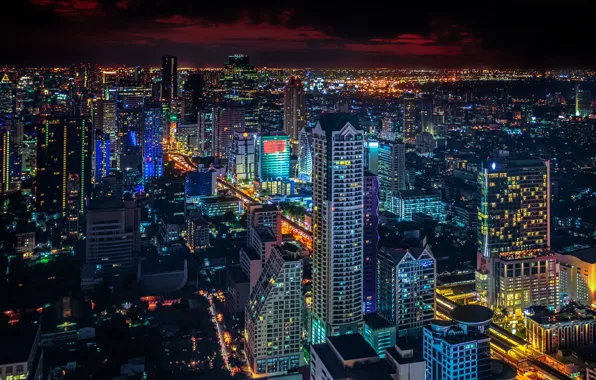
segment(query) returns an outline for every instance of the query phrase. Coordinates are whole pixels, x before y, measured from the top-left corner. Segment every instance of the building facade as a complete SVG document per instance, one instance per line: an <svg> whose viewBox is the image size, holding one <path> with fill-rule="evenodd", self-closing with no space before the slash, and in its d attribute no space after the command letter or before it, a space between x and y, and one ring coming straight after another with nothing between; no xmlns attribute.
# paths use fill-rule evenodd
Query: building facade
<svg viewBox="0 0 596 380"><path fill-rule="evenodd" d="M378 254L378 266L377 313L392 323L397 326L397 335L402 336L419 337L422 333L422 328L430 323L434 319L436 282L436 261L429 247L424 248L411 248L407 250L382 248Z"/></svg>
<svg viewBox="0 0 596 380"><path fill-rule="evenodd" d="M363 247L363 313L368 314L376 312L377 292L377 252L379 241L378 227L379 221L379 213L378 215L379 204L378 189L379 191L378 177L370 172L364 171L364 192L363 197L364 205L363 234L364 238Z"/></svg>
<svg viewBox="0 0 596 380"><path fill-rule="evenodd" d="M322 115L313 132L314 147L313 172L313 306L311 341L315 344L322 343L330 336L359 332L362 326L362 298L363 228L363 131L356 117L348 114L332 113Z"/></svg>
<svg viewBox="0 0 596 380"><path fill-rule="evenodd" d="M440 193L428 192L417 190L407 190L405 191L399 191L392 199L392 204L391 211L398 216L399 219L405 221L411 221L413 217L413 214L420 213L425 214L437 221L444 219L443 204L442 206Z"/></svg>
<svg viewBox="0 0 596 380"><path fill-rule="evenodd" d="M580 303L586 305L591 305L596 302L596 248L588 248L570 252L560 253L556 253L556 261L560 264L559 279L560 296Z"/></svg>
<svg viewBox="0 0 596 380"><path fill-rule="evenodd" d="M240 131L233 134L229 159L229 168L233 182L236 183L247 183L254 180L256 174L255 169L255 135L244 131Z"/></svg>
<svg viewBox="0 0 596 380"><path fill-rule="evenodd" d="M382 140L378 142L378 166L379 196L382 209L387 210L391 209L391 203L392 197L396 195L400 191L406 190L405 152L406 150L404 143L397 141L392 141Z"/></svg>
<svg viewBox="0 0 596 380"><path fill-rule="evenodd" d="M284 89L284 132L290 137L290 141L293 148L292 151L296 152L299 141L299 133L307 126L306 99L304 89L301 80L292 76L289 79Z"/></svg>
<svg viewBox="0 0 596 380"><path fill-rule="evenodd" d="M312 143L312 132L303 127L299 134L298 149L297 176L300 181L307 182L312 182L312 152L313 148Z"/></svg>
<svg viewBox="0 0 596 380"><path fill-rule="evenodd" d="M144 127L143 134L143 178L146 184L150 179L163 176L163 147L164 133L162 109L157 105L149 107L143 109L143 123Z"/></svg>

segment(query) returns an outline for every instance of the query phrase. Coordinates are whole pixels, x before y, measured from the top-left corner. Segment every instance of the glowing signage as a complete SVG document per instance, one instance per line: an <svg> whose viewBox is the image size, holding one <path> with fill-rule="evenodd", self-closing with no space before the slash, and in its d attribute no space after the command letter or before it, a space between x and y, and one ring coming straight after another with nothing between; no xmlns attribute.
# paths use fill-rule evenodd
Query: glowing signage
<svg viewBox="0 0 596 380"><path fill-rule="evenodd" d="M286 146L287 142L284 140L269 140L263 142L263 150L264 154L282 153L286 152Z"/></svg>

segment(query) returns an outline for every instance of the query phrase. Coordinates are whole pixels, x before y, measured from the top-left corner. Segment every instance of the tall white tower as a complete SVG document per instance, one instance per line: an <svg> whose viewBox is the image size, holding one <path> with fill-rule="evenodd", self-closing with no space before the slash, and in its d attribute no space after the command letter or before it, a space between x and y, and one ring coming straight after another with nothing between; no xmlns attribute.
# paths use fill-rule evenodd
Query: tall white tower
<svg viewBox="0 0 596 380"><path fill-rule="evenodd" d="M328 336L358 333L362 324L363 238L363 148L364 133L355 115L337 113L329 113L322 116L313 131L314 150L313 161L313 307L311 340L313 344L325 342Z"/></svg>

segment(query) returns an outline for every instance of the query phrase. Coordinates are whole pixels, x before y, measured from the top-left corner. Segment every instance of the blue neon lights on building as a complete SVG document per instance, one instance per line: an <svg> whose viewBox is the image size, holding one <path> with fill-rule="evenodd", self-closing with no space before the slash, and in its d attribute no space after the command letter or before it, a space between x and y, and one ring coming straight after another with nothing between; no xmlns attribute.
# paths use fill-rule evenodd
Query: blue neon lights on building
<svg viewBox="0 0 596 380"><path fill-rule="evenodd" d="M163 174L163 152L162 143L164 129L163 131L162 110L158 107L151 107L153 108L148 108L143 111L143 126L144 130L143 147L143 178L146 183L150 178L161 177Z"/></svg>

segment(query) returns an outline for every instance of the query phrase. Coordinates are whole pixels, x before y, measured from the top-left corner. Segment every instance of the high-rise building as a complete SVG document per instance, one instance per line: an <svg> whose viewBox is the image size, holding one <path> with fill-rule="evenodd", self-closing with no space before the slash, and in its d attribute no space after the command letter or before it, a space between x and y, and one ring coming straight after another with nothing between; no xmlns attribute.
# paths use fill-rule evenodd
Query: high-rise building
<svg viewBox="0 0 596 380"><path fill-rule="evenodd" d="M420 99L421 103L420 114L420 123L421 125L420 132L431 133L429 134L434 135L433 118L433 97L429 94L423 94Z"/></svg>
<svg viewBox="0 0 596 380"><path fill-rule="evenodd" d="M80 194L81 188L80 177L76 174L70 174L67 181L67 212L66 219L67 231L67 236L71 238L77 238L80 232L79 227L79 221L81 214Z"/></svg>
<svg viewBox="0 0 596 380"><path fill-rule="evenodd" d="M436 280L436 261L429 247L421 248L397 249L382 248L378 254L378 268L377 313L396 325L398 336L419 337L422 333L422 328L430 323L434 316Z"/></svg>
<svg viewBox="0 0 596 380"><path fill-rule="evenodd" d="M282 224L281 220L282 212L276 205L262 204L249 204L247 210L247 225L250 227L255 227L262 226L271 228L276 239L276 244L280 245L282 240ZM248 237L248 245L250 246L251 237L249 232Z"/></svg>
<svg viewBox="0 0 596 380"><path fill-rule="evenodd" d="M379 208L379 201L378 192L379 186L377 176L365 170L364 175L364 185L363 204L364 208L363 223L363 234L364 238L363 247L363 313L366 314L374 313L376 309L377 295L377 251L379 240L378 230L379 218L378 210Z"/></svg>
<svg viewBox="0 0 596 380"><path fill-rule="evenodd" d="M103 178L110 174L110 135L106 133L100 131L96 131L95 143L95 147L94 154L95 158L93 161L93 175L95 183L100 183Z"/></svg>
<svg viewBox="0 0 596 380"><path fill-rule="evenodd" d="M243 107L231 106L226 106L213 109L212 139L213 153L214 156L222 159L222 161L227 162L231 145L231 141L234 131L245 131L245 116Z"/></svg>
<svg viewBox="0 0 596 380"><path fill-rule="evenodd" d="M207 108L199 110L198 116L197 147L199 156L204 157L209 157L214 155L213 139L214 137L213 131L214 111L219 109L217 108Z"/></svg>
<svg viewBox="0 0 596 380"><path fill-rule="evenodd" d="M405 144L399 141L393 141L381 140L378 144L378 180L380 188L379 191L379 197L382 209L387 210L391 208L392 197L400 191L406 190L405 152L406 152Z"/></svg>
<svg viewBox="0 0 596 380"><path fill-rule="evenodd" d="M285 251L280 247L275 247L264 265L262 273L253 290L245 310L245 316L246 354L250 368L255 375L260 376L286 373L290 369L304 365L302 346L302 316L303 308L301 283L302 279L302 261L298 255Z"/></svg>
<svg viewBox="0 0 596 380"><path fill-rule="evenodd" d="M206 170L190 171L186 173L185 191L187 197L210 196L216 195L217 191L217 171L213 169Z"/></svg>
<svg viewBox="0 0 596 380"><path fill-rule="evenodd" d="M91 203L87 214L86 239L86 263L94 266L96 275L100 277L109 276L116 276L126 273L134 272L136 265L135 259L140 249L140 209L135 200L129 200L123 201L119 199L103 198Z"/></svg>
<svg viewBox="0 0 596 380"><path fill-rule="evenodd" d="M589 90L581 89L579 84L576 84L575 89L575 116L582 117L587 117L592 114L593 110L592 102L593 100L591 92Z"/></svg>
<svg viewBox="0 0 596 380"><path fill-rule="evenodd" d="M480 219L478 266L479 271L488 273L489 283L483 286L488 289L487 305L496 308L508 308L520 317L527 307L540 305L554 307L557 300L557 292L555 258L550 252L550 181L549 162L531 158L525 159L510 159L495 160L484 166L479 174L479 186L481 190Z"/></svg>
<svg viewBox="0 0 596 380"><path fill-rule="evenodd" d="M198 122L198 114L202 107L203 89L204 81L202 73L193 73L189 74L188 78L184 85L182 108L182 121L185 123L193 124Z"/></svg>
<svg viewBox="0 0 596 380"><path fill-rule="evenodd" d="M91 153L92 129L89 121L79 117L47 117L38 128L37 151L36 204L37 211L52 214L60 214L65 218L67 213L68 194L67 187L68 178L72 175L78 176L80 182L79 199L79 210L83 213L85 197L91 186Z"/></svg>
<svg viewBox="0 0 596 380"><path fill-rule="evenodd" d="M313 148L312 143L312 130L304 128L299 132L298 151L298 160L297 165L298 179L304 182L311 182L312 168L312 152Z"/></svg>
<svg viewBox="0 0 596 380"><path fill-rule="evenodd" d="M162 59L161 71L162 81L162 99L168 100L175 99L177 96L178 87L177 64L177 56L163 56Z"/></svg>
<svg viewBox="0 0 596 380"><path fill-rule="evenodd" d="M327 337L360 332L362 324L363 207L363 131L356 116L342 113L327 113L322 115L313 131L314 150L313 167L313 306L311 341L315 344L325 342Z"/></svg>
<svg viewBox="0 0 596 380"><path fill-rule="evenodd" d="M556 262L560 265L559 278L559 286L561 298L567 298L585 305L591 305L596 302L596 271L596 248L590 248L584 247L583 249L562 253L556 253Z"/></svg>
<svg viewBox="0 0 596 380"><path fill-rule="evenodd" d="M157 105L147 107L143 109L143 123L144 127L143 134L143 178L146 183L152 178L163 176L163 137L164 133L162 108Z"/></svg>
<svg viewBox="0 0 596 380"><path fill-rule="evenodd" d="M372 174L379 175L379 143L375 138L368 137L365 141L365 169L372 173ZM404 159L405 162L405 156Z"/></svg>
<svg viewBox="0 0 596 380"><path fill-rule="evenodd" d="M257 90L258 82L258 74L253 65L250 64L249 56L242 54L236 54L229 57L224 67L224 84L229 93L226 97L239 100L252 99L254 95L252 93Z"/></svg>
<svg viewBox="0 0 596 380"><path fill-rule="evenodd" d="M461 305L452 310L450 314L452 321L433 320L430 325L424 327L423 353L426 364L426 379L434 380L447 379L459 380L470 379L487 380L492 378L490 351L490 338L487 334L489 325L494 313L488 308L477 305Z"/></svg>
<svg viewBox="0 0 596 380"><path fill-rule="evenodd" d="M292 147L292 152L297 152L297 147L299 143L299 135L303 128L307 127L306 100L303 86L300 79L292 76L288 81L284 90L284 132L289 136Z"/></svg>
<svg viewBox="0 0 596 380"><path fill-rule="evenodd" d="M415 95L411 94L406 94L404 97L403 109L403 113L402 136L404 140L409 141L413 141L419 129L418 124L417 112L418 100Z"/></svg>
<svg viewBox="0 0 596 380"><path fill-rule="evenodd" d="M253 181L255 177L255 135L245 131L239 131L233 133L231 144L231 148L229 158L229 169L233 181L246 184Z"/></svg>
<svg viewBox="0 0 596 380"><path fill-rule="evenodd" d="M257 136L256 145L257 176L261 182L269 182L279 180L289 180L290 176L290 139L288 135L282 132L276 131L271 132L262 133Z"/></svg>

